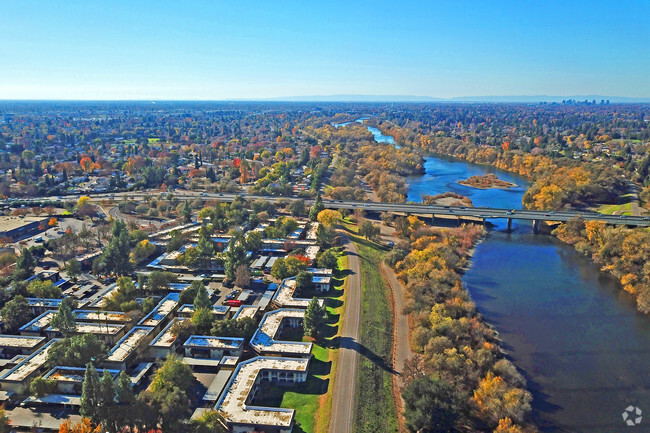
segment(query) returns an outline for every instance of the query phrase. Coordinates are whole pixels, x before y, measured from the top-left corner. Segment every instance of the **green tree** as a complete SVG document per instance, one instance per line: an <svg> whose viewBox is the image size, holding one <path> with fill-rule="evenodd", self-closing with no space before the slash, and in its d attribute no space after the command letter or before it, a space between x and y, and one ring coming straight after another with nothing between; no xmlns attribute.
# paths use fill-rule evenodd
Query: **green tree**
<svg viewBox="0 0 650 433"><path fill-rule="evenodd" d="M82 391L80 403L80 414L89 419L97 425L100 421L101 388L99 375L92 362L87 362L84 380L82 386Z"/></svg>
<svg viewBox="0 0 650 433"><path fill-rule="evenodd" d="M239 265L245 263L246 257L246 250L243 244L233 237L228 249L224 252L224 261L225 273L227 278L232 281L235 279L236 274L236 270Z"/></svg>
<svg viewBox="0 0 650 433"><path fill-rule="evenodd" d="M336 243L336 235L334 230L328 228L321 224L320 223L316 231L317 237L317 244L322 248L328 248L332 246Z"/></svg>
<svg viewBox="0 0 650 433"><path fill-rule="evenodd" d="M253 318L248 318L219 320L215 321L211 330L211 335L225 337L236 337L249 339L254 333L257 328L257 321Z"/></svg>
<svg viewBox="0 0 650 433"><path fill-rule="evenodd" d="M292 216L297 217L303 216L306 214L305 201L303 200L293 200L289 206L289 211Z"/></svg>
<svg viewBox="0 0 650 433"><path fill-rule="evenodd" d="M68 337L75 332L77 328L74 314L72 309L76 308L76 301L70 298L64 298L60 304L57 312L51 320L51 326L61 332L64 337Z"/></svg>
<svg viewBox="0 0 650 433"><path fill-rule="evenodd" d="M435 433L452 432L457 431L455 427L460 415L460 405L451 385L445 381L425 376L411 382L402 394L405 404L405 418L407 426L411 432Z"/></svg>
<svg viewBox="0 0 650 433"><path fill-rule="evenodd" d="M179 305L188 304L193 303L200 288L204 286L203 282L199 280L193 280L189 287L182 291L179 296Z"/></svg>
<svg viewBox="0 0 650 433"><path fill-rule="evenodd" d="M91 362L101 360L107 354L108 350L107 346L94 334L81 334L55 341L50 348L47 354L47 363L52 366L63 365L77 367L81 367Z"/></svg>
<svg viewBox="0 0 650 433"><path fill-rule="evenodd" d="M30 383L29 390L30 394L40 398L46 395L56 392L57 388L57 383L53 380L45 379L42 377L37 377Z"/></svg>
<svg viewBox="0 0 650 433"><path fill-rule="evenodd" d="M271 275L275 278L279 280L283 280L289 276L287 267L284 258L278 258L274 263L271 269Z"/></svg>
<svg viewBox="0 0 650 433"><path fill-rule="evenodd" d="M119 414L116 413L115 402L116 391L115 390L115 384L111 373L106 369L104 369L103 374L100 380L99 385L100 392L99 395L100 399L99 406L99 415L100 423L104 426L107 431L116 431L114 420L118 418Z"/></svg>
<svg viewBox="0 0 650 433"><path fill-rule="evenodd" d="M172 390L173 387L177 387L189 395L194 381L194 377L189 366L174 354L169 354L161 366L157 371L150 386L151 392L156 392L163 389Z"/></svg>
<svg viewBox="0 0 650 433"><path fill-rule="evenodd" d="M186 199L182 212L183 218L185 223L190 223L191 221L191 216L192 214L191 209L187 200Z"/></svg>
<svg viewBox="0 0 650 433"><path fill-rule="evenodd" d="M380 233L380 227L374 224L368 220L363 220L359 226L359 235L363 236L367 239L375 239Z"/></svg>
<svg viewBox="0 0 650 433"><path fill-rule="evenodd" d="M314 288L313 279L313 275L306 271L300 271L296 276L296 288L303 291L310 290Z"/></svg>
<svg viewBox="0 0 650 433"><path fill-rule="evenodd" d="M209 298L209 294L208 294L207 290L203 284L197 289L197 293L194 299L193 303L195 311L202 309L212 309L212 303Z"/></svg>
<svg viewBox="0 0 650 433"><path fill-rule="evenodd" d="M125 275L131 271L132 265L130 261L131 241L125 222L120 219L114 221L111 231L111 238L102 255L102 259L105 271L109 273L113 273L117 275Z"/></svg>
<svg viewBox="0 0 650 433"><path fill-rule="evenodd" d="M75 259L73 259L75 258L71 259L66 263L65 270L68 275L72 280L73 281L77 281L77 277L81 274L81 266L79 262Z"/></svg>
<svg viewBox="0 0 650 433"><path fill-rule="evenodd" d="M195 309L190 322L194 325L196 332L201 335L205 335L209 333L214 321L214 315L210 309L206 308Z"/></svg>
<svg viewBox="0 0 650 433"><path fill-rule="evenodd" d="M11 333L15 332L25 323L33 317L28 301L22 295L18 295L6 303L2 309L1 314L4 321L5 330Z"/></svg>
<svg viewBox="0 0 650 433"><path fill-rule="evenodd" d="M318 193L315 201L313 205L311 206L309 214L309 219L312 221L317 221L318 214L323 210L325 209L320 193Z"/></svg>
<svg viewBox="0 0 650 433"><path fill-rule="evenodd" d="M23 248L20 255L17 260L15 266L12 277L13 281L17 282L22 281L32 276L37 263L30 249L26 248Z"/></svg>
<svg viewBox="0 0 650 433"><path fill-rule="evenodd" d="M263 236L262 232L250 231L246 236L244 242L245 248L249 251L256 251L261 248Z"/></svg>
<svg viewBox="0 0 650 433"><path fill-rule="evenodd" d="M335 249L330 248L318 254L317 261L318 267L323 268L330 269L334 269L334 270L338 268L338 254Z"/></svg>
<svg viewBox="0 0 650 433"><path fill-rule="evenodd" d="M41 280L35 279L27 286L27 292L32 296L43 299L46 298L61 298L61 289L53 285L52 281L48 280Z"/></svg>
<svg viewBox="0 0 650 433"><path fill-rule="evenodd" d="M314 337L318 335L320 329L325 323L327 317L327 313L325 308L321 306L317 298L312 298L306 309L303 324L304 332L308 335Z"/></svg>
<svg viewBox="0 0 650 433"><path fill-rule="evenodd" d="M173 273L164 271L152 271L148 277L146 286L148 291L156 292L166 290L168 290L170 283L176 282L176 277Z"/></svg>
<svg viewBox="0 0 650 433"><path fill-rule="evenodd" d="M227 433L229 430L223 417L215 410L210 410L205 412L199 417L190 421L189 429L189 433Z"/></svg>
<svg viewBox="0 0 650 433"><path fill-rule="evenodd" d="M303 261L294 256L288 256L284 261L287 268L287 273L289 277L295 276L302 271L306 271L308 265Z"/></svg>

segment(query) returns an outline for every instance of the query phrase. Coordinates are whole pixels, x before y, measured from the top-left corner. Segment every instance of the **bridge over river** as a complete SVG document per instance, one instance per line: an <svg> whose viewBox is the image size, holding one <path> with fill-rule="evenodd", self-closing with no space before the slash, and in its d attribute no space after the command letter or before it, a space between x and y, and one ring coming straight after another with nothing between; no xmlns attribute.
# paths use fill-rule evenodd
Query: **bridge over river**
<svg viewBox="0 0 650 433"><path fill-rule="evenodd" d="M361 210L373 212L389 212L430 216L434 220L438 218L474 221L483 223L492 219L506 219L510 230L513 219L532 221L534 231L538 231L541 221L554 222L565 222L577 217L581 217L585 220L601 221L607 224L643 227L650 227L650 217L614 215L606 215L595 212L585 211L549 211L521 210L486 207L463 207L436 205L430 205L418 203L398 203L328 200L323 200L324 206L329 209L338 209ZM212 193L188 191L174 191L173 196L179 199L195 199L231 201L238 197L250 200L267 200L271 201L286 200L299 200L294 197L287 197L269 196L240 193ZM122 192L118 193L84 194L96 201L111 199L116 200L128 199L133 200L139 200L159 194L165 197L166 193L147 192ZM80 195L45 197L26 199L27 202L77 200ZM314 200L306 199L306 204L312 204ZM11 202L5 201L5 205Z"/></svg>

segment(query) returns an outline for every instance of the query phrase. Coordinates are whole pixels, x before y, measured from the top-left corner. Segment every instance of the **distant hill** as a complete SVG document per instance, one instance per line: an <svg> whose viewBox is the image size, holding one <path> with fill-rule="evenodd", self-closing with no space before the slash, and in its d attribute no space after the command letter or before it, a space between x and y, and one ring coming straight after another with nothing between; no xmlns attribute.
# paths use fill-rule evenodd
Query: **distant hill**
<svg viewBox="0 0 650 433"><path fill-rule="evenodd" d="M503 95L481 96L467 96L447 98L442 98L426 96L402 95L360 95L341 94L337 95L321 95L266 98L261 100L267 101L314 102L516 102L520 103L553 102L561 102L564 100L589 101L596 100L598 104L602 100L608 100L612 103L641 103L650 102L650 97L638 97L640 98L595 95L582 95L560 96L538 95Z"/></svg>

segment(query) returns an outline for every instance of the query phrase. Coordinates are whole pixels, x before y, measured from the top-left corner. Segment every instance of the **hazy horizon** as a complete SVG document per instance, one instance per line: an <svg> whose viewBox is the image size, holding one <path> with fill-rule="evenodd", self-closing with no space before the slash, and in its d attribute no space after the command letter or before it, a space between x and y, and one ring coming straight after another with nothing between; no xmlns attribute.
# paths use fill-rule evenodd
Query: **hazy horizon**
<svg viewBox="0 0 650 433"><path fill-rule="evenodd" d="M621 4L597 0L585 7L578 3L553 1L536 4L507 1L496 4L477 1L438 4L411 0L398 4L392 2L354 3L333 1L326 4L293 2L270 5L260 1L235 4L160 1L152 5L121 0L109 3L68 2L60 3L31 0L5 4L0 19L3 64L0 68L0 99L19 100L265 100L279 98L311 98L317 95L372 95L448 98L465 98L531 95L609 95L618 98L650 98L646 73L650 68L650 57L644 54L650 42L644 18L650 15L650 2L632 1Z"/></svg>

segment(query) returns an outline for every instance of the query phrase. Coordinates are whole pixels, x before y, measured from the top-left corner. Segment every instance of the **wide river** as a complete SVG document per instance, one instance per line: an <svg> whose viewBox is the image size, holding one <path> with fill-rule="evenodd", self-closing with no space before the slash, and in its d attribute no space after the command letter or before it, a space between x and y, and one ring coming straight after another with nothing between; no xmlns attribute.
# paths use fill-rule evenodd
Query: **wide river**
<svg viewBox="0 0 650 433"><path fill-rule="evenodd" d="M482 315L497 329L509 357L525 376L533 396L533 414L535 423L545 432L650 432L650 319L637 313L632 298L621 290L617 282L599 270L598 266L549 235L535 235L527 224L515 224L513 233L505 233L504 222L496 225L479 245L463 280ZM506 208L522 208L521 199L528 185L524 179L493 168L445 158L426 157L425 175L409 177L408 201L421 201L421 194L434 194L451 191L470 197L476 206L492 206ZM478 190L458 184L458 180L485 173L496 173L502 179L516 183L519 187L508 190ZM633 427L625 426L622 416L623 412L631 404L645 411L642 423ZM378 142L394 143L393 138L382 135L376 128L368 127Z"/></svg>

